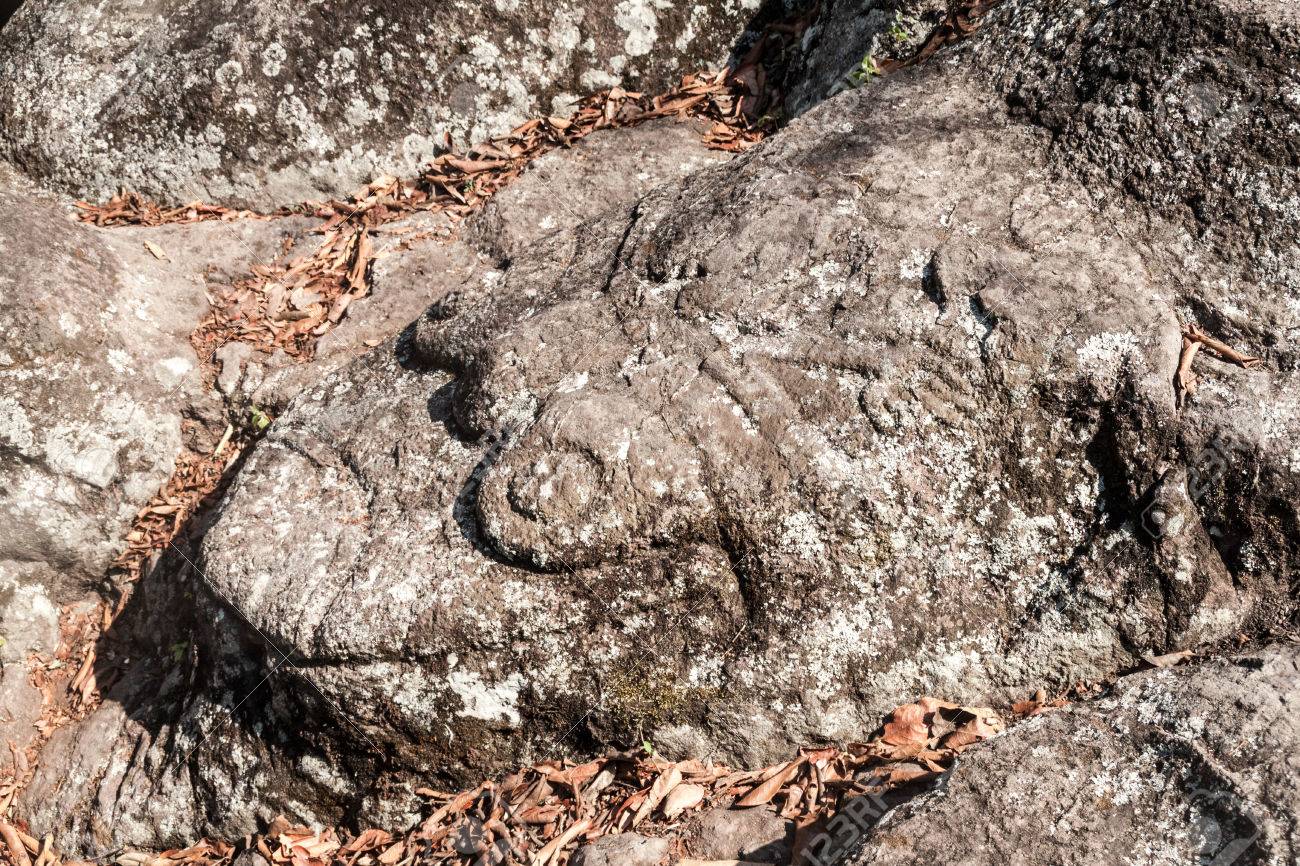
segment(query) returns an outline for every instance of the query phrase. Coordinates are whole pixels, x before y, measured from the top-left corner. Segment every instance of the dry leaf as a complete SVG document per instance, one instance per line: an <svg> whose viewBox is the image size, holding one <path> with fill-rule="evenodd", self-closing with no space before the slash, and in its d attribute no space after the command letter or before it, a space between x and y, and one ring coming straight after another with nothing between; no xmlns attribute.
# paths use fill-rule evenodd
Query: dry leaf
<svg viewBox="0 0 1300 866"><path fill-rule="evenodd" d="M889 722L885 724L882 739L885 743L899 746L922 745L929 740L929 730L925 722L926 710L921 704L906 704L895 709Z"/></svg>
<svg viewBox="0 0 1300 866"><path fill-rule="evenodd" d="M774 773L756 786L748 793L735 803L735 807L749 807L767 804L785 784L792 779L804 763L805 759L801 758L783 765Z"/></svg>
<svg viewBox="0 0 1300 866"><path fill-rule="evenodd" d="M638 826L655 809L668 793L681 783L682 775L678 767L674 764L658 776L649 790L645 799L638 808L632 820L632 827Z"/></svg>
<svg viewBox="0 0 1300 866"><path fill-rule="evenodd" d="M665 818L671 820L683 812L694 808L703 801L706 794L705 788L699 785L687 783L683 783L676 786L669 792L662 803L661 810Z"/></svg>

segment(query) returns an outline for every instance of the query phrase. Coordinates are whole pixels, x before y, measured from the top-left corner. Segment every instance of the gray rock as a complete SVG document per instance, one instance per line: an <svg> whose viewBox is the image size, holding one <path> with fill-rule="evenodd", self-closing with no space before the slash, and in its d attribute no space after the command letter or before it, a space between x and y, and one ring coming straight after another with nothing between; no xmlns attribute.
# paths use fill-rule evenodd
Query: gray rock
<svg viewBox="0 0 1300 866"><path fill-rule="evenodd" d="M585 845L576 852L572 861L575 866L660 866L667 863L672 842L666 837L649 837L636 833L622 833L617 835L605 836Z"/></svg>
<svg viewBox="0 0 1300 866"><path fill-rule="evenodd" d="M21 753L37 737L33 726L41 717L44 702L42 692L31 685L28 658L33 653L54 654L60 642L59 606L52 601L42 580L30 578L24 571L38 569L9 566L0 589L0 709L0 742L13 743Z"/></svg>
<svg viewBox="0 0 1300 866"><path fill-rule="evenodd" d="M571 149L553 151L535 160L517 181L491 199L482 211L470 218L470 232L478 245L501 260L517 257L530 243L547 234L571 227L613 209L626 207L658 185L677 180L702 168L730 160L730 153L708 149L701 138L708 125L698 121L660 120L629 128L601 131L582 140Z"/></svg>
<svg viewBox="0 0 1300 866"><path fill-rule="evenodd" d="M825 0L819 14L795 49L795 57L789 62L782 85L785 111L793 117L801 114L834 94L869 82L874 64L911 57L942 20L950 4L941 0Z"/></svg>
<svg viewBox="0 0 1300 866"><path fill-rule="evenodd" d="M272 258L284 232L276 223L212 223L183 227L102 230L75 223L66 204L41 195L14 172L0 168L0 248L11 265L0 277L0 327L5 335L0 361L0 506L7 530L0 538L0 582L8 568L44 562L52 596L59 604L100 579L121 544L127 524L170 474L181 447L212 448L221 429L220 402L203 387L188 336L207 309L207 279L224 279L223 271ZM182 418L198 421L186 442L182 436ZM160 261L145 246L146 239L165 253Z"/></svg>
<svg viewBox="0 0 1300 866"><path fill-rule="evenodd" d="M1293 615L1298 490L1294 288L1254 283L1292 216L1260 206L1248 256L1231 256L1175 213L1133 199L1083 158L1108 146L1083 134L1066 150L1033 115L1012 119L997 73L1073 50L1092 30L1020 28L1018 15L1102 15L1092 2L1014 3L969 47L821 105L739 159L653 191L629 208L537 240L494 281L473 280L441 296L414 328L302 393L246 462L203 545L201 562L217 617L199 622L208 661L174 717L119 734L109 786L65 785L57 752L25 805L71 849L88 848L86 814L111 826L115 841L166 847L179 829L236 836L271 809L319 820L381 808L386 792L425 778L464 782L552 751L566 734L606 746L651 739L664 755L694 753L754 767L788 755L793 745L855 738L894 706L926 692L980 705L1116 675L1139 658L1285 622ZM1217 331L1227 320L1291 322L1256 342L1246 330L1223 333L1268 361L1250 371L1200 359L1201 394L1180 410L1172 384L1181 346L1180 315ZM1242 49L1270 56L1292 25L1223 3L1192 5L1197 14L1241 15ZM1171 71L1181 59L1168 29L1145 28L1159 51L1133 52L1132 63ZM1124 128L1137 153L1164 134L1136 121ZM1132 35L1131 8L1111 5L1101 24ZM1300 112L1281 87L1270 90L1267 113ZM1210 165L1200 181L1226 190L1235 175ZM1066 110L1087 103L1089 91L1064 89ZM1278 174L1267 195L1286 193L1291 178Z"/></svg>
<svg viewBox="0 0 1300 866"><path fill-rule="evenodd" d="M499 268L540 236L577 226L581 221L627 206L656 186L679 179L699 168L727 161L731 154L709 149L702 143L703 125L662 120L637 126L601 130L568 149L554 151L537 159L513 182L459 227L442 215L421 214L388 225L379 237L371 274L372 296L350 308L344 324L320 338L313 360L303 364L285 355L259 356L251 369L241 361L243 376L235 395L239 401L279 415L296 395L376 345L398 334L431 304L449 293L490 293L503 274ZM232 346L224 351L244 352Z"/></svg>
<svg viewBox="0 0 1300 866"><path fill-rule="evenodd" d="M252 850L246 850L234 859L232 866L269 866L269 862L259 852Z"/></svg>
<svg viewBox="0 0 1300 866"><path fill-rule="evenodd" d="M671 747L757 764L809 740L853 736L901 699L929 690L976 702L1113 674L1141 653L1215 639L1241 628L1273 585L1266 575L1238 585L1200 522L1153 545L1135 522L1167 473L1189 461L1171 431L1197 420L1177 416L1170 383L1178 355L1177 295L1183 252L1163 226L1090 213L1084 189L1048 177L1050 153L1038 132L1008 122L984 90L936 67L834 102L735 165L649 195L629 215L556 236L515 264L492 293L436 305L421 323L408 356L379 352L301 400L245 468L204 547L207 577L259 627L320 664L317 682L377 739L395 732L368 707L396 705L407 738L447 744L426 770L472 775L465 754L503 763L521 755L546 707L571 706L595 734L615 742L642 725ZM1234 388L1288 388L1288 373L1207 368ZM260 518L276 506L299 545L281 553ZM653 597L627 573L655 573ZM1294 482L1279 475L1269 495L1284 499ZM1289 556L1290 543L1278 538L1265 557ZM1211 283L1224 272L1207 262L1199 277ZM1254 451L1232 471L1255 471Z"/></svg>
<svg viewBox="0 0 1300 866"><path fill-rule="evenodd" d="M40 180L85 197L104 199L124 184L162 201L208 200L268 207L346 193L384 173L409 174L438 152L446 134L459 144L484 140L538 114L567 114L578 96L621 82L631 89L661 90L702 67L719 68L759 7L756 0L661 3L627 0L615 3L465 2L437 7L387 0L363 4L316 0L307 4L175 1L155 4L28 0L0 34L0 123L6 131L1 152Z"/></svg>
<svg viewBox="0 0 1300 866"><path fill-rule="evenodd" d="M1273 339L1297 325L1293 308L1277 302L1278 293L1294 298L1300 269L1300 174L1297 170L1297 53L1300 49L1300 15L1288 0L1198 0L1188 3L1157 2L1119 15L1106 0L1062 2L1011 0L990 13L985 38L974 39L954 62L968 63L1003 95L1012 113L1051 132L1053 161L1080 177L1094 200L1128 196L1149 206L1223 257L1240 257L1251 264L1246 277L1225 285L1194 281L1184 304L1236 338L1290 353L1289 336ZM994 34L1014 30L1019 48L1009 49Z"/></svg>
<svg viewBox="0 0 1300 866"><path fill-rule="evenodd" d="M1286 864L1300 856L1296 817L1300 809L1300 724L1293 709L1300 696L1300 650L1284 645L1233 659L1160 671L1124 679L1112 695L1100 701L1035 718L964 754L940 788L889 813L847 862L852 866L948 863L1035 866L1055 864L1134 863Z"/></svg>
<svg viewBox="0 0 1300 866"><path fill-rule="evenodd" d="M32 726L42 712L42 694L30 685L30 653L53 654L59 645L59 614L81 612L96 593L136 514L168 479L183 449L211 450L225 425L220 399L203 387L189 335L206 310L207 281L228 279L232 271L272 259L291 223L211 223L182 227L101 230L73 222L69 204L41 193L9 167L0 165L0 252L7 264L0 278L0 570L0 741L26 747L37 735ZM164 253L163 261L148 250L146 240Z"/></svg>
<svg viewBox="0 0 1300 866"><path fill-rule="evenodd" d="M684 832L685 846L692 856L702 860L734 861L739 860L754 863L790 864L794 834L794 822L780 817L765 806L741 809L716 809L707 811Z"/></svg>

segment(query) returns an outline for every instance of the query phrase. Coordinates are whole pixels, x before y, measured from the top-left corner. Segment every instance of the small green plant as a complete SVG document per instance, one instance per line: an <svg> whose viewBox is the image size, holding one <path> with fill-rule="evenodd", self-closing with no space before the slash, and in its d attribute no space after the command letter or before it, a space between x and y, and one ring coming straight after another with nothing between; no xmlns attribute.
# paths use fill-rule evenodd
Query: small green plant
<svg viewBox="0 0 1300 866"><path fill-rule="evenodd" d="M892 22L888 31L889 35L895 42L902 43L908 41L912 36L909 30L904 25L904 21L901 12L896 11L894 21Z"/></svg>
<svg viewBox="0 0 1300 866"><path fill-rule="evenodd" d="M878 65L871 54L866 54L857 66L849 72L847 76L855 87L860 87L881 74Z"/></svg>
<svg viewBox="0 0 1300 866"><path fill-rule="evenodd" d="M254 406L250 412L250 421L254 428L259 431L264 430L271 424L271 417L258 407Z"/></svg>

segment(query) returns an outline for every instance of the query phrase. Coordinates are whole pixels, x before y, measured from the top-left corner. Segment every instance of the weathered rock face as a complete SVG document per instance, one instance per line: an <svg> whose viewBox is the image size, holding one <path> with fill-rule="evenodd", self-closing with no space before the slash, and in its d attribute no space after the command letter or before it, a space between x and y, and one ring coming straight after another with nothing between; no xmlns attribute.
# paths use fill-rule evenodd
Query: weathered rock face
<svg viewBox="0 0 1300 866"><path fill-rule="evenodd" d="M0 253L7 264L0 277L0 557L0 700L5 709L0 735L22 747L36 734L31 725L40 709L40 694L29 685L27 660L30 653L52 654L58 646L60 612L94 595L134 516L167 480L183 447L210 452L225 423L219 401L204 389L188 336L206 309L205 286L255 262L271 261L295 221L103 231L71 222L68 205L44 195L6 166L0 166ZM147 239L167 258L161 261L144 246Z"/></svg>
<svg viewBox="0 0 1300 866"><path fill-rule="evenodd" d="M631 88L663 89L684 73L720 65L759 7L756 0L706 0L672 3L626 0L615 3L461 2L434 6L390 0L362 4L329 0L299 3L169 0L164 3L64 3L29 0L0 35L0 118L4 154L39 179L85 197L105 198L123 184L164 201L212 200L268 207L348 192L384 173L409 173L438 152L446 134L461 144L504 132L531 115L568 112L573 98L621 82Z"/></svg>
<svg viewBox="0 0 1300 866"><path fill-rule="evenodd" d="M941 21L950 5L944 0L826 0L816 20L805 34L789 66L783 87L785 91L784 108L790 115L798 115L833 95L870 79L874 65L885 61L910 57Z"/></svg>
<svg viewBox="0 0 1300 866"><path fill-rule="evenodd" d="M736 164L649 195L622 219L598 221L532 248L491 292L435 304L402 352L380 352L303 398L248 464L206 542L203 566L214 586L261 629L313 664L313 681L387 750L409 753L421 771L469 775L526 755L578 725L602 741L652 730L657 746L759 763L799 742L853 736L903 697L929 690L983 702L1042 685L1108 677L1142 653L1214 639L1241 629L1265 600L1283 597L1293 545L1281 534L1249 536L1271 568L1248 572L1222 557L1194 502L1174 495L1219 414L1279 418L1276 432L1253 438L1227 471L1266 478L1256 500L1235 503L1237 528L1266 524L1295 491L1289 459L1267 442L1293 440L1286 409L1293 373L1208 367L1203 411L1177 412L1171 383L1180 348L1177 311L1191 291L1210 294L1232 271L1152 215L1094 214L1086 190L1055 171L1046 135L1009 121L991 94L961 75L934 67L828 104ZM1187 517L1184 530L1152 540L1137 521L1150 499ZM1205 257L1191 290L1181 262L1195 252ZM1223 395L1250 391L1263 402L1253 411Z"/></svg>
<svg viewBox="0 0 1300 866"><path fill-rule="evenodd" d="M1079 131L1069 148L1040 124L1009 117L1000 73L1090 38L1061 24L1083 16L1127 34L1128 7L1044 0L1006 5L974 45L820 106L744 157L650 193L631 208L545 237L515 256L503 276L446 290L412 330L301 394L242 468L198 560L222 617L198 617L201 664L167 719L109 718L115 752L106 773L88 751L72 784L52 765L27 799L42 827L64 826L64 841L86 849L128 841L165 845L195 831L235 835L280 811L327 820L345 814L398 815L415 778L469 779L554 748L652 740L664 754L693 752L756 766L810 741L852 739L898 703L928 691L973 704L1112 675L1146 654L1213 640L1292 616L1297 537L1296 286L1257 282L1289 215L1265 209L1231 256L1178 212L1142 206L1087 161L1116 130ZM1254 371L1200 360L1201 394L1180 410L1172 386L1181 346L1180 317L1267 357ZM1173 7L1169 15L1233 15L1261 55L1294 38L1290 19L1224 1ZM1264 78L1267 117L1297 116L1282 74ZM1231 198L1234 170L1210 165L1198 183ZM1162 134L1134 119L1121 128L1139 151ZM1233 321L1289 323L1257 342ZM1082 113L1090 91L1078 85L1059 98ZM1267 189L1287 191L1293 164Z"/></svg>
<svg viewBox="0 0 1300 866"><path fill-rule="evenodd" d="M6 168L0 196L0 243L9 266L0 277L0 326L6 334L0 364L0 509L7 527L0 541L0 569L43 570L53 598L65 600L99 579L120 545L128 521L169 475L182 445L182 418L218 423L220 406L203 390L188 336L206 309L205 279L222 279L222 267L236 268L273 257L284 231L267 223L211 224L175 229L134 229L108 232L72 223L66 205L43 196ZM143 244L147 238L168 258L160 261ZM194 447L212 446L196 427Z"/></svg>
<svg viewBox="0 0 1300 866"><path fill-rule="evenodd" d="M226 716L266 673L253 663L267 647L243 645L235 628L210 642L195 634L199 621L222 622L228 614L208 604L180 555L168 555L114 627L112 637L117 653L138 659L101 709L80 727L61 730L44 750L40 773L27 791L30 818L42 826L62 826L70 844L106 844L114 838L161 844L205 833L204 815L224 814L227 828L246 827L280 813L335 814L338 789L374 773L371 765L352 766L344 755L323 762L308 748L286 758L283 739L274 751L225 727ZM666 122L600 132L566 152L567 160L541 159L457 236L444 221L421 216L379 238L370 298L353 306L340 327L321 338L314 361L304 364L258 354L238 342L219 349L217 384L233 407L252 405L279 414L293 397L365 351L367 341L390 339L434 300L452 292L489 293L501 278L500 250L522 248L525 239L576 227L584 211L626 207L649 188L728 157L705 148L697 127ZM226 688L192 692L183 667L174 657L175 647L202 643L202 661L219 671ZM279 715L310 715L323 711L317 707L263 706L260 701L243 707L245 719L251 710L267 731L279 726ZM179 750L194 752L203 772L158 775L152 770L174 760ZM296 781L305 775L316 777L326 793L320 797ZM575 188L584 196L575 208Z"/></svg>
<svg viewBox="0 0 1300 866"><path fill-rule="evenodd" d="M443 215L421 214L392 226L378 240L375 260L371 270L372 298L351 308L343 325L320 338L314 359L306 365L284 356L266 357L241 344L231 344L220 351L221 373L218 384L234 403L247 403L280 415L294 396L378 343L394 336L446 292L488 291L502 275L500 268L537 238L572 227L605 211L626 207L655 186L678 180L699 168L727 161L731 155L705 146L703 124L659 120L637 126L607 129L538 159L459 228Z"/></svg>
<svg viewBox="0 0 1300 866"><path fill-rule="evenodd" d="M859 853L845 861L853 866L945 863L1038 865L1047 864L1144 863L1285 864L1300 858L1296 816L1300 809L1300 722L1294 708L1300 696L1300 650L1285 645L1237 658L1128 678L1105 700L1029 720L1000 738L967 752L936 791L892 811L867 837Z"/></svg>
<svg viewBox="0 0 1300 866"><path fill-rule="evenodd" d="M682 178L702 168L728 161L731 154L706 148L701 138L708 125L700 121L659 120L633 127L605 132L583 139L575 148L553 151L538 158L518 180L489 201L483 210L471 217L469 234L477 244L503 263L519 256L537 239L615 209L625 207L657 186Z"/></svg>

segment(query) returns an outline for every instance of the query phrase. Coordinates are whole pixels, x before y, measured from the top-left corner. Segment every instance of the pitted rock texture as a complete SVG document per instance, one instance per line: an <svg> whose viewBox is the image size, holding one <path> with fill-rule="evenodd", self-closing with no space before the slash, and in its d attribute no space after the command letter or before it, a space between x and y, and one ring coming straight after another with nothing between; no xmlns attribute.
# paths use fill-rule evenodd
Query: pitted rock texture
<svg viewBox="0 0 1300 866"><path fill-rule="evenodd" d="M435 6L392 0L359 3L323 0L301 3L168 0L162 3L28 0L0 35L0 152L42 181L87 198L105 199L123 185L165 202L204 200L263 207L345 194L385 173L409 174L439 152L446 135L459 146L497 135L538 114L567 115L577 97L621 82L630 89L662 90L690 71L720 67L759 9L757 0L573 2L459 1Z"/></svg>
<svg viewBox="0 0 1300 866"><path fill-rule="evenodd" d="M95 827L113 827L117 837L162 845L208 832L202 815L221 815L230 834L280 813L338 815L338 791L345 779L374 775L374 767L364 764L340 776L309 749L287 758L282 741L274 754L254 740L245 741L222 726L225 718L266 673L247 664L268 646L247 646L227 633L205 642L191 635L193 622L207 618L221 624L228 615L198 597L188 578L172 579L186 563L174 554L148 577L149 584L113 629L111 652L141 659L117 685L105 706L80 727L59 732L45 750L40 773L27 794L32 821L43 826L65 825L65 839L98 838ZM649 188L730 157L704 148L697 125L664 122L602 131L562 153L569 160L545 159L527 171L492 205L490 216L475 216L469 229L457 231L443 219L420 214L378 237L371 296L352 307L342 325L319 340L315 360L305 364L259 354L242 344L229 344L217 352L218 385L232 407L256 407L279 414L297 394L366 351L366 342L390 338L430 303L450 293L489 293L503 276L502 261L482 250L522 246L524 238L571 229L582 221L572 188L584 189L581 211L623 210ZM175 648L201 642L203 660L220 669L225 688L192 693L173 656ZM258 702L242 707L270 731L282 715L331 712L328 706L297 710ZM165 766L179 751L192 751L203 773L157 774L153 768ZM291 780L312 775L327 793L319 798ZM394 816L377 805L371 813L378 822ZM224 763L226 772L207 772L214 762ZM185 237L186 227L176 227L176 238ZM189 612L177 622L177 610Z"/></svg>
<svg viewBox="0 0 1300 866"><path fill-rule="evenodd" d="M9 264L0 277L0 426L0 510L7 531L0 535L0 574L41 571L52 597L60 604L99 580L121 545L128 522L170 474L181 447L212 448L224 425L219 402L203 388L188 336L206 310L205 287L257 262L272 261L292 223L212 223L181 228L103 230L73 223L67 203L43 195L15 172L0 166L0 252ZM184 418L197 422L188 443L181 437ZM167 259L159 261L144 244L149 240Z"/></svg>
<svg viewBox="0 0 1300 866"><path fill-rule="evenodd" d="M198 560L221 618L200 617L202 659L168 720L124 730L102 786L61 785L58 757L44 769L46 800L26 800L71 849L102 850L116 843L171 845L180 828L233 836L280 811L305 819L401 813L411 788L430 779L466 781L555 751L652 741L666 755L693 753L753 767L787 755L794 745L859 737L897 704L928 692L979 705L1115 675L1140 657L1266 627L1293 617L1299 474L1293 329L1240 345L1267 360L1251 371L1200 358L1201 394L1180 411L1172 389L1184 320L1294 321L1293 295L1252 282L1274 228L1261 224L1250 257L1225 256L1181 220L1098 184L1043 126L1011 118L1001 90L963 64L981 50L1009 60L1078 34L1016 30L1008 18L967 48L822 104L740 159L651 192L630 208L545 237L514 258L502 277L446 291L410 331L301 394L250 457L222 504ZM260 683L266 697L240 701Z"/></svg>
<svg viewBox="0 0 1300 866"><path fill-rule="evenodd" d="M1300 757L1300 722L1294 709L1300 697L1300 649L1286 644L1227 660L1165 670L1127 678L1106 699L1032 719L965 753L938 789L891 812L867 837L859 852L843 862L856 866L946 863L1034 866L1110 863L1286 865L1300 858ZM835 828L847 838L850 825Z"/></svg>
<svg viewBox="0 0 1300 866"><path fill-rule="evenodd" d="M7 264L0 276L0 584L0 717L0 741L13 741L22 748L37 735L32 723L41 710L41 694L29 684L28 655L53 653L59 645L59 616L94 596L135 515L171 476L176 456L185 448L210 452L226 423L219 400L204 388L188 335L207 309L204 289L256 263L271 261L299 226L296 220L103 230L72 222L68 203L49 197L7 166L0 165L0 254ZM144 245L147 240L165 255L161 261Z"/></svg>
<svg viewBox="0 0 1300 866"><path fill-rule="evenodd" d="M696 120L683 122L664 119L626 128L605 130L581 140L574 148L551 151L532 163L518 180L492 198L481 211L470 218L470 237L499 260L508 261L522 254L529 244L544 236L578 224L610 210L628 206L656 186L682 178L702 168L730 160L730 153L708 149L702 139L709 124Z"/></svg>
<svg viewBox="0 0 1300 866"><path fill-rule="evenodd" d="M1289 0L1199 0L1195 2L1113 3L1106 0L1011 0L990 12L985 32L1015 34L1007 44L995 38L978 38L967 45L964 59L1004 95L1012 112L1052 132L1054 159L1081 177L1094 199L1125 195L1147 204L1222 256L1248 265L1242 279L1216 288L1212 295L1189 298L1192 309L1235 337L1287 351L1286 366L1295 367L1294 340L1300 319L1300 134L1300 6Z"/></svg>

